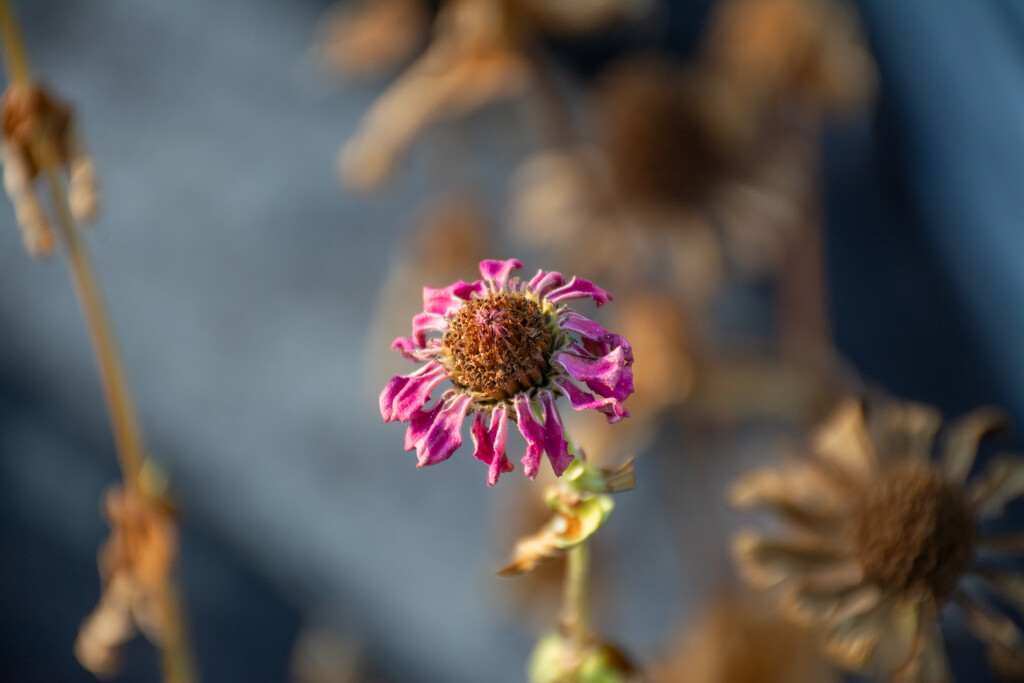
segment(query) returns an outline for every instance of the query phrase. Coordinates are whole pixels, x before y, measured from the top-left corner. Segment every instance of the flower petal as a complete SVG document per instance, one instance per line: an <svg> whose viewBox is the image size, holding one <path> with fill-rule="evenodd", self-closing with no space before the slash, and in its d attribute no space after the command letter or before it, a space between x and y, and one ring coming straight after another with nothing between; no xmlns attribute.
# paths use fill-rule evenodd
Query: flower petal
<svg viewBox="0 0 1024 683"><path fill-rule="evenodd" d="M516 259L510 259L506 260L485 260L480 263L480 271L484 279L492 281L500 290L505 288L512 270L520 268L523 266L522 262Z"/></svg>
<svg viewBox="0 0 1024 683"><path fill-rule="evenodd" d="M622 347L618 347L602 358L587 358L562 351L554 356L553 361L563 366L573 379L585 382L590 389L602 396L614 398L621 401L628 397L634 391L632 369L626 358L626 350Z"/></svg>
<svg viewBox="0 0 1024 683"><path fill-rule="evenodd" d="M977 514L983 518L991 518L1001 515L1006 504L1024 494L1024 459L1003 456L992 461L980 476L972 481L967 490L969 499L976 506Z"/></svg>
<svg viewBox="0 0 1024 683"><path fill-rule="evenodd" d="M424 346L418 346L411 339L399 337L395 339L391 346L392 349L398 351L404 358L419 362L431 360L436 356L438 345L433 339Z"/></svg>
<svg viewBox="0 0 1024 683"><path fill-rule="evenodd" d="M561 476L574 457L568 453L568 444L564 438L564 431L556 408L554 404L555 399L552 394L546 392L539 394L544 414L543 422L538 421L533 412L531 399L521 395L515 403L519 430L527 441L527 451L522 460L525 474L532 479L537 476L541 455L546 453L556 476Z"/></svg>
<svg viewBox="0 0 1024 683"><path fill-rule="evenodd" d="M596 356L604 356L616 348L623 348L626 361L631 364L634 359L631 345L624 337L610 332L597 323L571 310L569 316L561 322L561 327L576 332L581 336L585 349Z"/></svg>
<svg viewBox="0 0 1024 683"><path fill-rule="evenodd" d="M530 280L528 284L531 290L539 296L543 297L553 288L561 287L564 283L564 279L561 273L553 271L549 272L538 270L537 274Z"/></svg>
<svg viewBox="0 0 1024 683"><path fill-rule="evenodd" d="M942 448L943 468L949 481L962 484L966 479L976 457L980 441L987 435L1009 428L1009 418L1000 410L992 406L974 410L960 418L951 426L944 439Z"/></svg>
<svg viewBox="0 0 1024 683"><path fill-rule="evenodd" d="M429 411L420 410L412 416L406 435L405 450L417 450L418 468L435 464L447 459L462 443L461 427L472 399L469 395L449 393Z"/></svg>
<svg viewBox="0 0 1024 683"><path fill-rule="evenodd" d="M409 375L395 375L388 383L379 397L379 406L384 422L411 420L416 411L421 409L429 398L430 393L448 376L444 367L437 363L431 363Z"/></svg>
<svg viewBox="0 0 1024 683"><path fill-rule="evenodd" d="M573 278L566 284L552 291L547 295L547 299L552 302L557 303L564 300L588 297L594 300L598 307L602 306L612 300L611 295L606 291L588 281L573 276Z"/></svg>
<svg viewBox="0 0 1024 683"><path fill-rule="evenodd" d="M480 296L484 294L486 290L485 282L479 281L468 283L461 280L445 288L437 289L424 286L423 293L424 312L446 316L471 298L474 294Z"/></svg>
<svg viewBox="0 0 1024 683"><path fill-rule="evenodd" d="M566 377L555 379L556 384L567 396L573 409L580 411L590 409L596 410L606 415L610 424L629 416L629 411L624 408L621 401L613 397L598 398L578 387Z"/></svg>
<svg viewBox="0 0 1024 683"><path fill-rule="evenodd" d="M426 333L429 331L443 331L447 329L448 325L447 321L444 316L434 313L423 312L414 316L412 320L412 338L417 346L422 347L426 346Z"/></svg>
<svg viewBox="0 0 1024 683"><path fill-rule="evenodd" d="M507 432L507 421L508 409L503 405L492 410L489 430L485 428L483 413L477 413L474 417L471 432L475 447L474 456L479 460L489 465L488 485L492 486L496 484L501 473L510 472L515 468L508 460L505 451Z"/></svg>

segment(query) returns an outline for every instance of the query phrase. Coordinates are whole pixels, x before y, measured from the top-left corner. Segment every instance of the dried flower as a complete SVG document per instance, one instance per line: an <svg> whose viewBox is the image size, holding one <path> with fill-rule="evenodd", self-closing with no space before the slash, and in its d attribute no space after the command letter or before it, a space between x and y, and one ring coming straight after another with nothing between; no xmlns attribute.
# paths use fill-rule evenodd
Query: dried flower
<svg viewBox="0 0 1024 683"><path fill-rule="evenodd" d="M526 283L509 275L523 264L514 258L506 261L487 260L479 264L483 279L472 283L459 281L444 289L423 288L424 312L413 318L413 338L398 338L391 346L408 359L427 363L413 375L395 375L380 395L380 410L385 421L410 421L405 443L406 450L416 449L419 468L446 460L462 444L461 427L466 415L474 412L472 430L476 457L489 465L488 485L494 485L501 473L514 469L505 454L506 419L514 419L529 446L522 460L527 477L536 478L542 454L546 454L556 475L562 475L572 459L555 402L564 393L575 410L593 409L604 413L611 423L629 415L621 402L632 393L632 349L628 342L561 303L566 300L590 297L600 306L612 299L609 294L591 283L574 277L567 282L560 273L540 271ZM453 384L430 409L423 409L432 391L447 379ZM441 338L426 338L431 332L441 334Z"/></svg>
<svg viewBox="0 0 1024 683"><path fill-rule="evenodd" d="M968 414L948 430L939 464L928 459L940 423L936 412L915 404L888 404L866 414L860 402L845 401L814 437L810 459L780 469L767 469L741 478L731 490L731 503L741 508L767 507L795 527L797 534L789 540L769 540L754 532L741 533L734 544L741 572L750 583L763 588L781 586L783 616L816 628L822 634L824 651L846 668L892 674L899 680L948 680L938 621L939 611L951 601L963 611L975 635L991 644L994 661L1024 674L1024 639L1016 626L966 590L961 581L968 573L1019 606L1024 595L1020 577L977 564L977 552L1021 552L1021 542L981 534L978 521L1000 515L1006 503L1024 493L1024 460L1000 458L970 484L964 484L982 435L1006 424L999 411L984 409Z"/></svg>
<svg viewBox="0 0 1024 683"><path fill-rule="evenodd" d="M3 180L5 189L14 204L16 219L22 229L26 248L34 257L52 254L55 243L50 223L33 183L44 168L59 166L65 168L69 175L68 200L72 215L82 223L94 220L97 210L97 194L94 164L85 152L74 130L71 109L40 84L32 82L11 81L0 100L0 155L4 168Z"/></svg>
<svg viewBox="0 0 1024 683"><path fill-rule="evenodd" d="M314 49L317 59L324 67L346 75L364 76L397 66L410 57L426 37L429 24L428 11L424 0L365 0L357 3L337 3L320 22L319 33Z"/></svg>
<svg viewBox="0 0 1024 683"><path fill-rule="evenodd" d="M100 551L99 567L103 585L103 592L99 604L81 626L75 646L75 654L85 668L98 675L110 675L118 669L118 648L134 636L137 628L143 631L150 640L160 643L164 620L160 595L167 588L178 550L177 528L172 508L164 501L135 489L115 486L106 495L106 509L111 528L111 536Z"/></svg>

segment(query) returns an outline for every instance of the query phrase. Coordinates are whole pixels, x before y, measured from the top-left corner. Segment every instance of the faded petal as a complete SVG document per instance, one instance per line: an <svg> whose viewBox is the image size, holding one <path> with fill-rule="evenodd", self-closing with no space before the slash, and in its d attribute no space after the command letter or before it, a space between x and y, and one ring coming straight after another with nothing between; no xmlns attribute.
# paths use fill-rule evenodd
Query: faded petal
<svg viewBox="0 0 1024 683"><path fill-rule="evenodd" d="M415 448L417 452L418 468L439 463L447 459L462 444L461 427L473 397L466 395L450 393L443 398L429 411L419 410L412 416L405 440L405 451Z"/></svg>
<svg viewBox="0 0 1024 683"><path fill-rule="evenodd" d="M498 288L506 288L512 270L523 267L522 262L517 259L510 259L506 260L485 260L480 263L480 271L484 279L493 281Z"/></svg>
<svg viewBox="0 0 1024 683"><path fill-rule="evenodd" d="M392 349L397 351L406 359L419 362L431 360L435 357L437 350L437 344L427 342L426 346L420 346L414 343L412 339L399 337L395 339L391 346Z"/></svg>
<svg viewBox="0 0 1024 683"><path fill-rule="evenodd" d="M599 398L588 392L584 391L567 378L561 378L555 381L559 387L567 396L573 409L580 411L590 409L596 410L606 415L609 423L615 423L629 416L629 411L624 408L621 401L613 397L605 397Z"/></svg>
<svg viewBox="0 0 1024 683"><path fill-rule="evenodd" d="M553 271L549 272L539 270L537 274L530 280L528 284L531 290L539 296L542 297L546 296L549 291L554 288L561 287L564 283L564 279L561 273Z"/></svg>
<svg viewBox="0 0 1024 683"><path fill-rule="evenodd" d="M1008 428L1010 419L1000 410L991 406L974 410L960 418L948 431L942 447L943 468L949 482L964 483L976 457L980 441L988 434Z"/></svg>
<svg viewBox="0 0 1024 683"><path fill-rule="evenodd" d="M813 441L814 451L826 461L837 466L848 475L858 481L868 481L878 467L878 459L865 425L863 407L858 400L846 400L836 408L829 420L815 435Z"/></svg>
<svg viewBox="0 0 1024 683"><path fill-rule="evenodd" d="M534 416L531 400L521 395L515 402L518 426L527 443L527 451L522 460L525 474L532 479L537 477L541 455L546 453L556 476L561 476L574 457L568 453L568 444L564 437L564 430L554 403L555 399L551 393L540 393L540 401L544 414L542 423Z"/></svg>
<svg viewBox="0 0 1024 683"><path fill-rule="evenodd" d="M486 290L485 284L481 281L469 283L460 280L445 288L437 289L424 286L423 293L424 312L443 316L447 316L451 312L459 307L474 295L483 295Z"/></svg>
<svg viewBox="0 0 1024 683"><path fill-rule="evenodd" d="M838 548L830 546L823 540L811 539L796 539L784 541L769 540L750 530L741 532L734 538L733 549L740 572L750 584L763 589L771 588L786 581L813 575L818 572L830 570L843 563L846 555Z"/></svg>
<svg viewBox="0 0 1024 683"><path fill-rule="evenodd" d="M562 365L573 379L584 382L591 390L602 396L614 398L621 401L634 392L632 370L626 359L625 349L618 347L601 358L586 358L565 352L556 353L553 361Z"/></svg>
<svg viewBox="0 0 1024 683"><path fill-rule="evenodd" d="M971 483L968 489L968 497L975 506L980 517L993 517L1001 515L1006 504L1024 494L1024 460L1018 458L1002 457L991 462L981 475Z"/></svg>
<svg viewBox="0 0 1024 683"><path fill-rule="evenodd" d="M875 608L881 603L883 595L879 587L870 583L862 583L842 592L819 591L801 582L783 596L782 609L791 620L806 627L814 627L826 624L837 625L846 620L863 614Z"/></svg>
<svg viewBox="0 0 1024 683"><path fill-rule="evenodd" d="M547 299L555 303L570 299L575 299L588 297L594 300L598 307L602 306L612 300L611 295L606 291L590 282L573 276L569 282L562 286L552 291L547 295Z"/></svg>
<svg viewBox="0 0 1024 683"><path fill-rule="evenodd" d="M448 325L447 321L444 316L434 313L423 312L414 316L412 320L412 338L416 345L422 347L426 345L426 333L430 331L443 331L447 329Z"/></svg>
<svg viewBox="0 0 1024 683"><path fill-rule="evenodd" d="M410 420L416 412L420 410L429 398L430 393L448 376L444 367L436 363L431 363L409 375L395 375L380 394L379 403L382 416L385 422Z"/></svg>
<svg viewBox="0 0 1024 683"><path fill-rule="evenodd" d="M489 429L484 427L484 413L477 413L474 417L471 432L475 447L474 456L479 460L489 465L488 485L492 486L496 484L501 473L511 472L514 468L507 458L505 451L507 432L507 421L508 409L503 405L492 410Z"/></svg>

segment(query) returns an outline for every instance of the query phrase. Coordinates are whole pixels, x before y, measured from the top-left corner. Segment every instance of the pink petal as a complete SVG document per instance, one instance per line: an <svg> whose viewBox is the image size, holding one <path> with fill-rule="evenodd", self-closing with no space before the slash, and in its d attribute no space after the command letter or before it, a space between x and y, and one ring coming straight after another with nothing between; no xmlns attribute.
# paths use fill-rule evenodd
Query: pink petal
<svg viewBox="0 0 1024 683"><path fill-rule="evenodd" d="M442 398L433 408L427 411L420 410L413 415L405 438L405 450L417 449L417 468L436 464L445 460L460 447L462 442L461 427L472 399L469 395L451 393Z"/></svg>
<svg viewBox="0 0 1024 683"><path fill-rule="evenodd" d="M574 458L568 452L568 444L564 438L564 431L555 404L555 398L551 393L543 392L539 396L545 413L543 423L537 420L533 412L530 399L520 396L515 403L519 430L527 441L527 451L522 460L525 474L533 480L537 475L542 453L546 453L556 475L560 477Z"/></svg>
<svg viewBox="0 0 1024 683"><path fill-rule="evenodd" d="M405 358L419 362L433 360L440 344L433 341L422 348L418 346L410 339L399 337L392 343L391 348L398 351Z"/></svg>
<svg viewBox="0 0 1024 683"><path fill-rule="evenodd" d="M428 331L442 331L446 330L448 325L444 316L434 313L423 312L414 316L412 320L413 331L412 338L416 345L422 347L426 345L426 338L425 336Z"/></svg>
<svg viewBox="0 0 1024 683"><path fill-rule="evenodd" d="M548 300L556 303L563 300L589 297L593 299L599 307L610 301L612 298L610 294L587 280L582 280L573 275L573 278L566 284L554 290L547 295Z"/></svg>
<svg viewBox="0 0 1024 683"><path fill-rule="evenodd" d="M616 347L624 348L626 362L633 363L633 352L630 344L624 337L609 332L599 324L571 310L569 314L561 323L562 328L576 332L581 336L585 348L594 356L605 356Z"/></svg>
<svg viewBox="0 0 1024 683"><path fill-rule="evenodd" d="M560 272L547 272L540 270L528 283L532 291L539 296L545 296L550 289L560 287L564 284L564 279Z"/></svg>
<svg viewBox="0 0 1024 683"><path fill-rule="evenodd" d="M460 280L446 288L439 289L424 287L423 294L424 312L446 316L467 301L474 295L482 296L486 290L485 282L479 281L468 283Z"/></svg>
<svg viewBox="0 0 1024 683"><path fill-rule="evenodd" d="M512 270L520 268L524 265L518 259L509 259L504 261L498 260L485 260L480 263L480 271L484 279L493 281L500 290L505 288Z"/></svg>
<svg viewBox="0 0 1024 683"><path fill-rule="evenodd" d="M633 376L631 366L626 360L626 353L624 347L616 347L613 351L599 358L587 358L563 351L555 355L553 361L562 365L573 379L585 382L591 390L606 398L611 397L621 401L633 393Z"/></svg>
<svg viewBox="0 0 1024 683"><path fill-rule="evenodd" d="M414 414L424 406L430 394L448 375L444 367L436 363L430 363L411 375L396 375L391 379L382 392L379 399L380 411L385 422L410 420Z"/></svg>
<svg viewBox="0 0 1024 683"><path fill-rule="evenodd" d="M483 413L477 413L474 417L471 432L475 447L474 456L479 460L489 465L488 485L492 486L496 484L501 473L510 472L515 468L508 460L505 451L507 432L507 407L501 406L491 412L490 429L485 429Z"/></svg>
<svg viewBox="0 0 1024 683"><path fill-rule="evenodd" d="M613 397L599 398L592 394L581 389L565 376L555 382L564 392L569 400L572 408L579 411L592 409L605 414L609 423L614 423L629 416L629 411L624 408L621 401Z"/></svg>

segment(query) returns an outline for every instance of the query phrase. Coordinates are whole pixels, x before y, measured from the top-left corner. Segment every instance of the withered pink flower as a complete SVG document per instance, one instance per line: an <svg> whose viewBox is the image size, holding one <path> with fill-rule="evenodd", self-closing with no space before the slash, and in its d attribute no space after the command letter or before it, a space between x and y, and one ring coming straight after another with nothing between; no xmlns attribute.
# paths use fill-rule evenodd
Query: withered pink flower
<svg viewBox="0 0 1024 683"><path fill-rule="evenodd" d="M556 475L560 476L572 460L555 400L564 394L575 410L595 409L605 414L611 423L629 415L622 403L633 391L632 371L633 353L628 341L574 311L562 302L589 297L600 307L612 299L608 293L588 281L573 277L567 281L560 273L539 271L529 282L510 277L513 270L523 267L519 260L485 260L479 264L483 279L470 283L459 281L443 289L423 287L424 311L413 318L412 338L398 338L391 346L406 358L426 364L413 374L394 376L379 396L383 420L409 422L404 449L417 451L418 468L448 459L462 443L461 428L466 417L473 413L472 432L476 458L489 465L488 485L495 485L501 473L514 469L506 455L507 419L515 420L528 448L522 460L526 476L536 478L542 455L546 454ZM447 379L453 384L431 407L426 407L431 393Z"/></svg>

